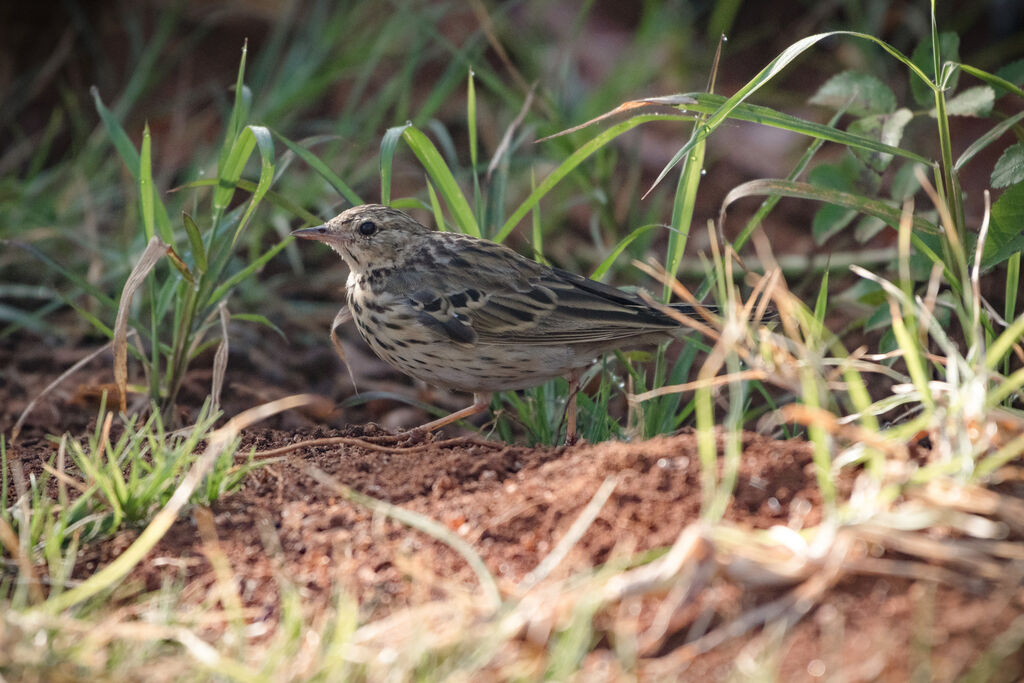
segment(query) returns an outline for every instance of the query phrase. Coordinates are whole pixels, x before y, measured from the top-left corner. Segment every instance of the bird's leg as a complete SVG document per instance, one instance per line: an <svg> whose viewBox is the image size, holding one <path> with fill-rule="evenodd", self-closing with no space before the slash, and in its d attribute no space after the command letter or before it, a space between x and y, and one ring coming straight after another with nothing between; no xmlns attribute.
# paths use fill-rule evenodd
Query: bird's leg
<svg viewBox="0 0 1024 683"><path fill-rule="evenodd" d="M580 369L572 369L567 377L569 384L569 392L567 402L567 418L566 445L574 445L579 439L579 435L577 432L577 395L579 391Z"/></svg>
<svg viewBox="0 0 1024 683"><path fill-rule="evenodd" d="M469 406L446 416L422 425L415 429L431 432L458 421L472 416L484 411L489 407L491 400L491 393L474 393L474 402Z"/></svg>

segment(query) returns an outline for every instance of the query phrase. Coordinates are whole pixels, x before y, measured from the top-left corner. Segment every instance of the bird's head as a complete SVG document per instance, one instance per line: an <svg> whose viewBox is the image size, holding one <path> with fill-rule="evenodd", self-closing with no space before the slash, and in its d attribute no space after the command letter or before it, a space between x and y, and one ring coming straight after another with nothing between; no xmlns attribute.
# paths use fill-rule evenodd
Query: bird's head
<svg viewBox="0 0 1024 683"><path fill-rule="evenodd" d="M295 230L291 234L297 237L324 242L340 254L353 272L360 272L374 267L399 265L426 234L432 232L404 212L378 204L368 204L350 208L319 226Z"/></svg>

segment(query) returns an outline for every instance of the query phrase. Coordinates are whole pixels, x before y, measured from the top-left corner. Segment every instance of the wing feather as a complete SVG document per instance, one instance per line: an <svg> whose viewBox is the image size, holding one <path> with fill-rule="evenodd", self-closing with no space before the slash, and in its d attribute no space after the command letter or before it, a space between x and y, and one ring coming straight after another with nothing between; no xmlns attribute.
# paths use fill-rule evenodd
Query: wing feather
<svg viewBox="0 0 1024 683"><path fill-rule="evenodd" d="M409 302L418 312L419 321L461 344L480 342L492 344L527 345L610 343L677 328L678 323L645 303L637 296L598 282L557 269L552 269L525 258L504 246L474 240L453 234L445 249L434 244L427 286L409 296ZM473 266L467 278L466 262Z"/></svg>

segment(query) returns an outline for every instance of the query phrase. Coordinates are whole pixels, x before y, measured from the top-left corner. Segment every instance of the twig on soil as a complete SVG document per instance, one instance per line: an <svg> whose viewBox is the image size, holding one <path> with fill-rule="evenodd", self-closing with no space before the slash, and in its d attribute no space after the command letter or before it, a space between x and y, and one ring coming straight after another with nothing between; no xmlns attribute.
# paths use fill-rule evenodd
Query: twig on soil
<svg viewBox="0 0 1024 683"><path fill-rule="evenodd" d="M517 587L520 595L524 594L543 580L562 562L571 550L580 540L595 520L617 485L619 479L615 476L607 476L588 504L582 511L566 533L551 552L547 554L539 564L524 577Z"/></svg>
<svg viewBox="0 0 1024 683"><path fill-rule="evenodd" d="M258 459L282 455L303 448L336 445L347 445L374 451L392 454L410 453L437 448L445 448L453 446L480 446L495 449L504 449L508 445L501 443L484 441L467 437L460 437L434 442L423 443L410 446L386 446L358 437L326 437L297 442L289 445L262 451L257 451L253 456Z"/></svg>

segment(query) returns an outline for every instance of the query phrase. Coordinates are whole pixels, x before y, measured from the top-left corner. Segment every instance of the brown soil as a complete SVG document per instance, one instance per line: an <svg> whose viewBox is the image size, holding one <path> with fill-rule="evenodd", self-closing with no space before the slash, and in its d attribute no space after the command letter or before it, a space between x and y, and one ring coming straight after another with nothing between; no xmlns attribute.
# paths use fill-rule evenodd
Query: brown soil
<svg viewBox="0 0 1024 683"><path fill-rule="evenodd" d="M279 614L280 581L291 583L307 605L328 609L339 587L358 598L364 622L446 595L473 593L478 583L464 559L448 546L350 502L314 480L309 468L313 465L355 490L439 520L473 546L507 593L549 553L607 477L617 478L613 495L555 575L564 576L633 553L670 546L684 528L699 517L701 496L695 436L688 433L641 442L536 449L469 439L419 438L390 453L359 445L354 436L373 442L384 434L378 427L299 427L287 425L247 431L239 458L250 448L262 451L309 439L339 436L354 437L348 444L300 448L250 474L239 492L222 499L212 510L217 543L231 565L243 603L253 609L253 625L272 627ZM913 674L949 681L965 673L1024 610L1024 592L1017 586L943 585L887 576L847 575L780 639L777 649L779 680L809 680L838 675L848 680L906 680ZM725 519L739 527L764 529L780 524L797 529L817 524L822 514L808 444L746 434L738 485ZM654 676L723 677L761 630L726 642L685 665L672 663L672 650L695 636L693 624L711 615L703 629L713 628L781 596L781 588L746 588L720 575L712 579L694 610L673 623L674 634L648 651ZM117 593L124 599L177 581L186 602L202 603L217 580L208 558L212 539L198 532L195 509L178 521ZM31 472L53 452L42 434L95 416L94 406L73 406L74 389L62 389L43 401L12 454ZM14 363L14 349L8 348L4 364L12 369L0 391L5 433L28 397L56 374L55 362ZM86 576L122 552L138 534L130 530L81 551L76 574ZM1019 653L1002 663L1009 681L1024 671L1024 657ZM647 599L637 621L649 624L658 601ZM584 664L597 670L605 663L599 649Z"/></svg>

